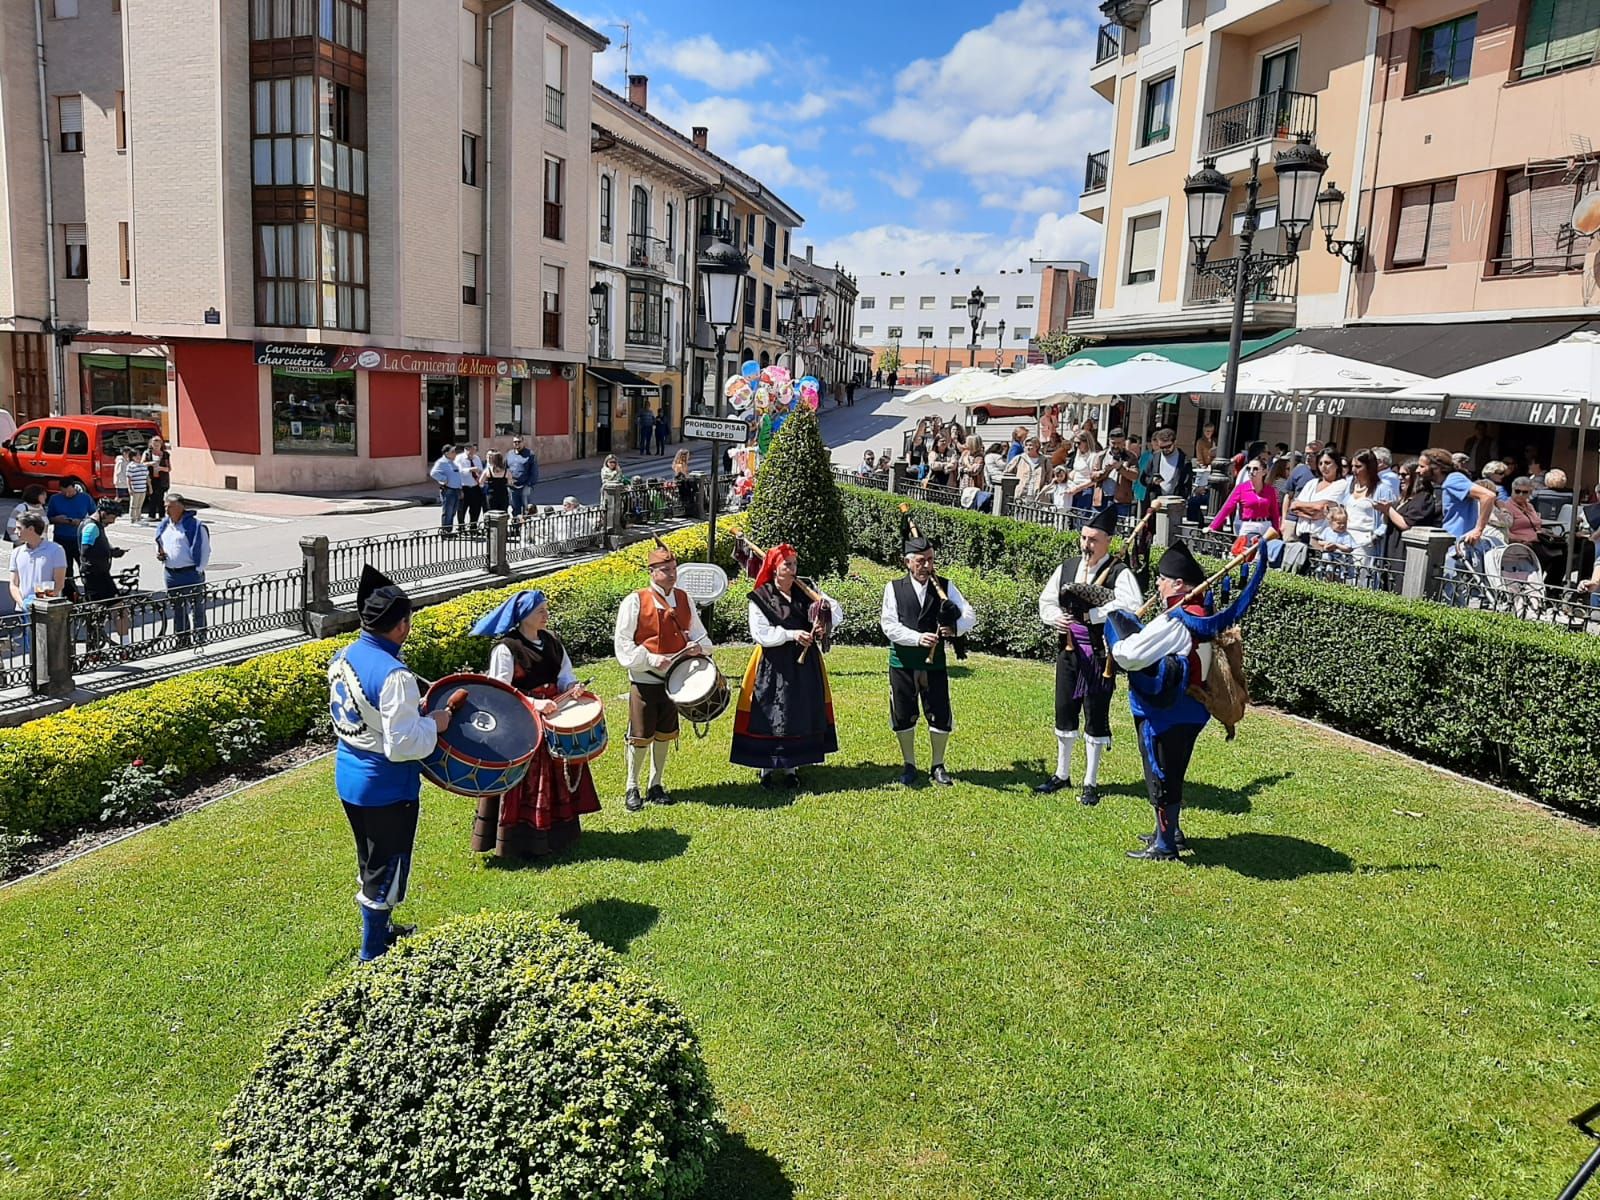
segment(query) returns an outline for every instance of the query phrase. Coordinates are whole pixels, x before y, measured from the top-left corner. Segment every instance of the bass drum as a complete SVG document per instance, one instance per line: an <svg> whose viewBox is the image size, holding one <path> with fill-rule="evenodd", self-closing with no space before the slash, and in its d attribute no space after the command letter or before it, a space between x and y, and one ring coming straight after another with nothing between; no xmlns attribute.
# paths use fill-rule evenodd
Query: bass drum
<svg viewBox="0 0 1600 1200"><path fill-rule="evenodd" d="M666 676L665 685L668 697L677 709L681 717L692 724L698 737L707 737L709 724L726 710L730 702L730 691L725 678L709 656L684 657L674 664Z"/></svg>
<svg viewBox="0 0 1600 1200"><path fill-rule="evenodd" d="M422 773L441 788L463 796L480 797L505 794L523 780L544 737L543 723L529 698L506 683L478 673L445 676L430 687L423 701L424 715L448 705L457 692L465 692L464 702L455 710L449 728L440 734L435 749L421 761Z"/></svg>

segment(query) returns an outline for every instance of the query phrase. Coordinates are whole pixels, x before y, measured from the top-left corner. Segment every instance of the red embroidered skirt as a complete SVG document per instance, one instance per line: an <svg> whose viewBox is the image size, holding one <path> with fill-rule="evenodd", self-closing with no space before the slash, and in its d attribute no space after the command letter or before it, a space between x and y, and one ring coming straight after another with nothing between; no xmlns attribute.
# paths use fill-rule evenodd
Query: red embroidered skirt
<svg viewBox="0 0 1600 1200"><path fill-rule="evenodd" d="M480 798L471 845L475 852L492 851L499 856L519 858L536 857L557 853L574 843L581 832L580 815L600 811L600 804L588 763L573 767L554 757L543 743L531 762L528 774L518 786L500 796ZM548 699L557 694L555 688L540 688L533 693L535 698Z"/></svg>

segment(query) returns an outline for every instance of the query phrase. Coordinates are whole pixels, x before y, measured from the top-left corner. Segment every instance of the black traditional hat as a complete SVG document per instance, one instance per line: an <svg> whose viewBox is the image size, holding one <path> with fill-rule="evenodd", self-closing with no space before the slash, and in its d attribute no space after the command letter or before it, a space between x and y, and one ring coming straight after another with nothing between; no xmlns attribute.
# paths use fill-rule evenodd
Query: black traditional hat
<svg viewBox="0 0 1600 1200"><path fill-rule="evenodd" d="M1099 531L1111 536L1115 535L1118 516L1114 505L1106 505L1085 524L1085 528Z"/></svg>
<svg viewBox="0 0 1600 1200"><path fill-rule="evenodd" d="M363 568L357 591L357 608L362 629L378 633L387 632L411 614L412 604L405 591L367 563Z"/></svg>
<svg viewBox="0 0 1600 1200"><path fill-rule="evenodd" d="M1175 579L1191 586L1197 586L1203 583L1207 578L1205 570L1193 556L1184 543L1176 542L1164 552L1156 567L1158 575L1166 578Z"/></svg>

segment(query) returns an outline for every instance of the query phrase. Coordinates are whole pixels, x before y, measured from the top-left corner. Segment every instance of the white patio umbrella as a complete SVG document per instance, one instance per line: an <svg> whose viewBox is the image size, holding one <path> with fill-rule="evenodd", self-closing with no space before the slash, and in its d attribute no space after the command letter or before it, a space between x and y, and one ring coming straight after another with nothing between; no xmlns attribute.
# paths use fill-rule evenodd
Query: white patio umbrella
<svg viewBox="0 0 1600 1200"><path fill-rule="evenodd" d="M1092 388L1087 394L1110 396L1121 395L1161 395L1180 390L1190 390L1195 383L1206 378L1205 372L1153 353L1142 353L1116 365L1103 367L1094 373L1083 371L1075 374L1073 387Z"/></svg>
<svg viewBox="0 0 1600 1200"><path fill-rule="evenodd" d="M1247 394L1297 395L1325 391L1390 391L1428 383L1426 377L1396 368L1378 365L1331 353L1304 344L1294 344L1240 363L1236 391ZM1225 389L1225 369L1220 368L1183 390L1221 394Z"/></svg>
<svg viewBox="0 0 1600 1200"><path fill-rule="evenodd" d="M1495 399L1566 402L1578 405L1573 417L1579 431L1572 488L1575 498L1581 494L1586 435L1594 405L1600 404L1600 333L1580 330L1556 343L1418 384L1396 393L1403 397ZM1570 529L1566 573L1570 577L1578 523L1574 520Z"/></svg>
<svg viewBox="0 0 1600 1200"><path fill-rule="evenodd" d="M999 377L990 371L976 368L966 368L917 390L900 401L905 404L942 403L960 402L972 395L979 389L995 382Z"/></svg>

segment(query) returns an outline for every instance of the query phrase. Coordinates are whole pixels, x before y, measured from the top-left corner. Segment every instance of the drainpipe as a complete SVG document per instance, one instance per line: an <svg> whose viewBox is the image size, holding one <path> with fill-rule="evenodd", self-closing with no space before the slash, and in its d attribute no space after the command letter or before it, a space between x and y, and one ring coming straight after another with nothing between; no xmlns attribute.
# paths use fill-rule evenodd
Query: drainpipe
<svg viewBox="0 0 1600 1200"><path fill-rule="evenodd" d="M52 150L47 100L45 47L43 39L43 21L42 0L34 0L37 84L40 118L40 131L43 150L43 174L46 272L48 292L48 325L51 336L55 377L52 402L52 415L64 415L65 349L56 332L59 322L56 265L54 259L54 227Z"/></svg>
<svg viewBox="0 0 1600 1200"><path fill-rule="evenodd" d="M492 103L494 59L493 23L495 18L516 6L517 0L512 0L488 14L485 21L485 102L484 111L485 151L483 203L484 233L482 263L484 298L483 355L488 356L491 351L493 304L493 228L492 224L493 204L493 126Z"/></svg>

